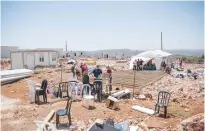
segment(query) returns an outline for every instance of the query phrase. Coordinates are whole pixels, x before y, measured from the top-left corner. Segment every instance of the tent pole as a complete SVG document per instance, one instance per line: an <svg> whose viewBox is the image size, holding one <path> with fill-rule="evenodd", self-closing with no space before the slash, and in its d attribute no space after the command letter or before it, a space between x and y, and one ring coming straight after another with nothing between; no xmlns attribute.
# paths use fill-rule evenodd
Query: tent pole
<svg viewBox="0 0 205 131"><path fill-rule="evenodd" d="M60 61L61 71L61 83L62 81L62 61Z"/></svg>
<svg viewBox="0 0 205 131"><path fill-rule="evenodd" d="M61 66L61 83L62 81L62 64Z"/></svg>
<svg viewBox="0 0 205 131"><path fill-rule="evenodd" d="M134 79L133 92L133 97L134 99L134 94L135 86L136 74L136 70L134 70Z"/></svg>

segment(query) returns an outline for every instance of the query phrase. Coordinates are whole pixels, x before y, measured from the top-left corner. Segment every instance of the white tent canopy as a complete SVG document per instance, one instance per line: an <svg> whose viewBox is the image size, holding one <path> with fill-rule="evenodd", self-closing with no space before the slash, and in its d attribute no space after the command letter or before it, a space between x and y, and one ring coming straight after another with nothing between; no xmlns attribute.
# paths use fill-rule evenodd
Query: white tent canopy
<svg viewBox="0 0 205 131"><path fill-rule="evenodd" d="M164 57L169 57L167 56L173 55L169 53L161 50L152 50L150 51L146 51L141 53L137 55L132 57L130 61L130 65L129 68L132 69L133 67L133 62L137 59L141 59L145 62L142 63L145 64L150 60L153 58L154 58L154 62L156 66L156 69L160 69L161 63Z"/></svg>
<svg viewBox="0 0 205 131"><path fill-rule="evenodd" d="M163 50L154 50L152 51L146 51L139 54L137 56L150 58L157 57L166 57L172 55L170 53L162 51Z"/></svg>

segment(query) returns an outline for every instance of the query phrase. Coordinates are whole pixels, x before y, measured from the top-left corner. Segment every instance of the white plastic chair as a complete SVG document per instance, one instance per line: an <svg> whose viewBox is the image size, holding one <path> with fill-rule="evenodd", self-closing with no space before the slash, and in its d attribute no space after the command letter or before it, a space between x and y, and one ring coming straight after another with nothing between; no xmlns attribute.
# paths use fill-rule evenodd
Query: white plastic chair
<svg viewBox="0 0 205 131"><path fill-rule="evenodd" d="M27 79L27 83L29 87L30 92L29 93L29 98L31 103L35 102L35 97L36 87L36 83L34 81L28 80Z"/></svg>
<svg viewBox="0 0 205 131"><path fill-rule="evenodd" d="M77 89L76 95L78 100L82 100L82 94L83 84L82 83L78 83L77 86L76 90Z"/></svg>
<svg viewBox="0 0 205 131"><path fill-rule="evenodd" d="M70 92L69 90L69 95L72 96L73 100L81 100L82 98L81 99L82 85L80 83L74 82L69 82L69 88Z"/></svg>
<svg viewBox="0 0 205 131"><path fill-rule="evenodd" d="M35 101L36 90L43 90L39 88L37 88L36 84L37 83L31 80L27 80L27 83L29 87L30 92L29 93L29 98L31 103L34 103Z"/></svg>
<svg viewBox="0 0 205 131"><path fill-rule="evenodd" d="M91 90L92 90L90 85L88 84L83 84L83 98L82 102L83 106L84 106L89 109L89 107L94 107L94 96L91 95ZM89 90L89 92L86 91Z"/></svg>

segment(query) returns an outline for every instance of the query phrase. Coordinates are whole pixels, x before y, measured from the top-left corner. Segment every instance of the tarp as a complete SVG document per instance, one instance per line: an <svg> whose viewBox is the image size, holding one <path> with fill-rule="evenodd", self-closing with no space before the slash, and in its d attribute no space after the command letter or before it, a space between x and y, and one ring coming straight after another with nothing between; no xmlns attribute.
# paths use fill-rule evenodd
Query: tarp
<svg viewBox="0 0 205 131"><path fill-rule="evenodd" d="M85 65L96 65L96 61L87 61L83 63L87 64Z"/></svg>

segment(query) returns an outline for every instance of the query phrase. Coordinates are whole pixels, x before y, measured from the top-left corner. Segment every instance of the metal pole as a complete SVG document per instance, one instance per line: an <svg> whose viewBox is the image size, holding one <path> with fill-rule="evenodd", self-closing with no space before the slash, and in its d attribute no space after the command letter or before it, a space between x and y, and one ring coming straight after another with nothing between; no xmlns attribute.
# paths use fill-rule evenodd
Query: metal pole
<svg viewBox="0 0 205 131"><path fill-rule="evenodd" d="M134 79L133 92L133 97L134 99L134 94L135 86L136 74L136 70L134 70Z"/></svg>
<svg viewBox="0 0 205 131"><path fill-rule="evenodd" d="M61 70L61 83L62 81L62 61L60 62Z"/></svg>
<svg viewBox="0 0 205 131"><path fill-rule="evenodd" d="M163 50L162 39L162 31L161 34L161 50Z"/></svg>
<svg viewBox="0 0 205 131"><path fill-rule="evenodd" d="M62 64L61 66L61 83L62 81Z"/></svg>
<svg viewBox="0 0 205 131"><path fill-rule="evenodd" d="M66 45L66 53L67 51L67 41L65 41Z"/></svg>

